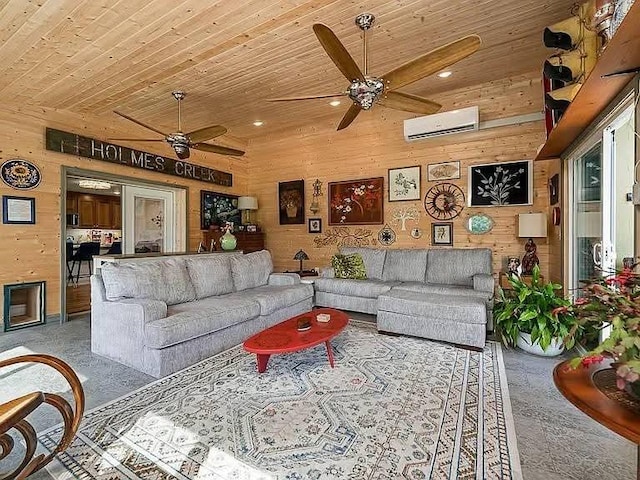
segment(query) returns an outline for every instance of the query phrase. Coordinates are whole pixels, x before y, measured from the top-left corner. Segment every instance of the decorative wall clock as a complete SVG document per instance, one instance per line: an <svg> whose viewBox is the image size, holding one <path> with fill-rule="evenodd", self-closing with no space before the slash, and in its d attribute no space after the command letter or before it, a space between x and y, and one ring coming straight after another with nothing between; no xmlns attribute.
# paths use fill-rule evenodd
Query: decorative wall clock
<svg viewBox="0 0 640 480"><path fill-rule="evenodd" d="M431 217L437 220L450 220L458 216L463 210L465 202L465 196L463 192L457 185L449 183L440 183L432 187L425 196L424 205L427 212Z"/></svg>
<svg viewBox="0 0 640 480"><path fill-rule="evenodd" d="M19 159L12 159L3 163L0 169L0 175L5 184L13 188L20 190L27 190L32 189L38 186L41 180L41 174L37 166L27 160Z"/></svg>

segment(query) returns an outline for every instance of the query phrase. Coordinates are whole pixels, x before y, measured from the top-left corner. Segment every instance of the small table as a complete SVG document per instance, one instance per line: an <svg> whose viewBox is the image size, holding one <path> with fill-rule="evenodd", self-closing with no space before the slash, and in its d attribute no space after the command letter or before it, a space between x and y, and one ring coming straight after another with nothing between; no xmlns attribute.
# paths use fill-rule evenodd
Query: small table
<svg viewBox="0 0 640 480"><path fill-rule="evenodd" d="M328 308L321 308L291 318L258 333L244 342L243 346L246 351L257 354L257 372L262 373L266 370L269 358L273 354L289 353L313 347L320 344L325 343L330 366L334 368L334 359L330 340L337 336L348 324L348 316L343 312ZM297 331L298 320L304 317L310 318L311 328L305 331ZM328 314L332 317L328 323L317 322L317 314Z"/></svg>
<svg viewBox="0 0 640 480"><path fill-rule="evenodd" d="M617 389L615 371L610 366L612 360L608 359L598 364L572 369L568 365L568 360L557 365L554 369L553 375L556 386L565 398L586 414L607 428L638 445L638 464L636 478L640 480L640 402L625 392Z"/></svg>

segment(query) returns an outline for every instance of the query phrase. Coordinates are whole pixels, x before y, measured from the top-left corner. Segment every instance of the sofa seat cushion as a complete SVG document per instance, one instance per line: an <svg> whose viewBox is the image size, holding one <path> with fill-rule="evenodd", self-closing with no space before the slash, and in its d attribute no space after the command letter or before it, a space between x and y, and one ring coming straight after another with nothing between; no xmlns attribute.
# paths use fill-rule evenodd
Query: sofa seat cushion
<svg viewBox="0 0 640 480"><path fill-rule="evenodd" d="M250 320L260 315L260 307L258 303L246 297L229 294L171 306L168 309L166 318L150 322L145 325L145 346L149 348L160 349L183 342L224 329L230 326Z"/></svg>
<svg viewBox="0 0 640 480"><path fill-rule="evenodd" d="M476 324L486 324L487 320L485 301L481 298L470 296L456 296L437 294L433 294L425 297L422 293L395 289L378 297L378 311L391 312L409 316L429 319L445 319L452 322L452 327L456 328L453 323Z"/></svg>
<svg viewBox="0 0 640 480"><path fill-rule="evenodd" d="M468 287L454 285L428 284L417 282L404 282L394 287L394 290L403 290L421 293L427 295L435 294L439 295L462 296L476 297L488 300L493 296L490 292L479 291Z"/></svg>
<svg viewBox="0 0 640 480"><path fill-rule="evenodd" d="M314 285L317 291L337 294L341 295L368 298L376 298L380 295L391 290L392 287L399 284L399 282L386 282L375 280L359 280L328 278L317 278Z"/></svg>
<svg viewBox="0 0 640 480"><path fill-rule="evenodd" d="M285 286L271 285L263 286L244 291L248 298L252 299L260 305L260 315L269 315L280 309L286 308L313 297L313 286L308 284L298 284Z"/></svg>
<svg viewBox="0 0 640 480"><path fill-rule="evenodd" d="M419 282L424 281L427 267L427 249L389 249L386 253L386 257L384 263L383 280L388 281L415 282Z"/></svg>
<svg viewBox="0 0 640 480"><path fill-rule="evenodd" d="M430 249L428 252L428 265L426 273L426 283L437 284L459 285L473 287L473 276L476 274L492 274L492 253L490 249L486 248L475 248L465 249L457 248L455 249Z"/></svg>

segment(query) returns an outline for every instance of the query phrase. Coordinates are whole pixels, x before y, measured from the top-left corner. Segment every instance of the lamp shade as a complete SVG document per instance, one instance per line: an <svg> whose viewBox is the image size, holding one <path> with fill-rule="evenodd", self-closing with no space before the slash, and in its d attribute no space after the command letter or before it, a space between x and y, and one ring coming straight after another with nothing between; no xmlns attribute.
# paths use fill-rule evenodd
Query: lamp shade
<svg viewBox="0 0 640 480"><path fill-rule="evenodd" d="M295 255L293 259L296 260L309 260L307 253L302 250L299 250Z"/></svg>
<svg viewBox="0 0 640 480"><path fill-rule="evenodd" d="M249 196L242 196L238 198L238 210L258 210L258 205L257 198Z"/></svg>
<svg viewBox="0 0 640 480"><path fill-rule="evenodd" d="M518 219L518 236L525 238L542 238L547 237L547 217L545 213L527 213L525 214L519 214Z"/></svg>

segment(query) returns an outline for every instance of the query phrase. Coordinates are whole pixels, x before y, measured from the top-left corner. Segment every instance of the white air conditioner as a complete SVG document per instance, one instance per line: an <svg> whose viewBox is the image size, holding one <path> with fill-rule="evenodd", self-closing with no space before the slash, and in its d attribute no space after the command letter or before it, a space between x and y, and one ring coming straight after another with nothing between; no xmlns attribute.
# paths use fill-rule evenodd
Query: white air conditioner
<svg viewBox="0 0 640 480"><path fill-rule="evenodd" d="M407 142L436 137L452 134L471 131L477 131L479 124L479 112L477 106L430 115L409 119L404 121L404 137Z"/></svg>

